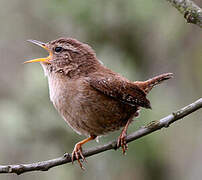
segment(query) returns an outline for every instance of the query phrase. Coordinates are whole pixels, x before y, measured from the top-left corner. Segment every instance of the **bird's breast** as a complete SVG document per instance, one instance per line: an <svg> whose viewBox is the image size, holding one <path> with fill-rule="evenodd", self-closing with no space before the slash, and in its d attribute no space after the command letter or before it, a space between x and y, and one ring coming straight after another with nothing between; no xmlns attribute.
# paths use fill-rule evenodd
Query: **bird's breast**
<svg viewBox="0 0 202 180"><path fill-rule="evenodd" d="M49 89L49 93L50 99L53 103L56 109L60 111L60 110L62 107L66 107L70 101L70 97L73 96L71 89L72 85L70 80L69 82L63 79L59 78L51 77L51 75L48 79Z"/></svg>
<svg viewBox="0 0 202 180"><path fill-rule="evenodd" d="M50 98L53 103L55 107L65 120L71 128L73 128L77 133L87 135L101 135L111 131L117 130L121 127L125 125L128 119L136 112L136 108L118 101L99 92L90 86L87 82L80 79L76 80L63 80L59 79L49 78L49 86Z"/></svg>
<svg viewBox="0 0 202 180"><path fill-rule="evenodd" d="M82 102L81 93L82 84L81 84L76 80L67 79L67 78L64 79L52 77L50 76L48 79L49 87L49 91L50 99L53 103L54 107L56 108L59 113L64 119L72 129L73 129L79 134L83 134L88 135L89 133L88 132L83 130L81 124L79 123L82 118L81 113L82 106L81 105ZM85 114L82 115L85 116Z"/></svg>

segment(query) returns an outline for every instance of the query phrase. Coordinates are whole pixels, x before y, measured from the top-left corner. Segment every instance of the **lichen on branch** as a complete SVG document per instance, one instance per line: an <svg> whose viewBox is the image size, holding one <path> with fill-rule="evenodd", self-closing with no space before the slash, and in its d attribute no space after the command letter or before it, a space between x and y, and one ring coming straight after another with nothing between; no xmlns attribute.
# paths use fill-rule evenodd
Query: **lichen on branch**
<svg viewBox="0 0 202 180"><path fill-rule="evenodd" d="M166 0L169 2L181 13L183 14L185 19L186 19L187 23L190 23L198 25L201 29L202 27L202 9L192 1L190 0Z"/></svg>

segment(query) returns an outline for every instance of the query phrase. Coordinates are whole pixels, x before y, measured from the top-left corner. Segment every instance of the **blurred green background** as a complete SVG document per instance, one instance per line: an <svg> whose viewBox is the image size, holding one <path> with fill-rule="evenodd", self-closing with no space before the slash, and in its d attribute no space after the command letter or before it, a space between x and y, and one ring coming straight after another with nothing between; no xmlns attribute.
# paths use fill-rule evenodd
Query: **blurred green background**
<svg viewBox="0 0 202 180"><path fill-rule="evenodd" d="M72 37L89 44L96 50L97 56L108 67L132 80L144 80L155 75L165 72L171 72L175 73L175 78L154 89L149 96L153 110L142 110L141 114L129 128L129 133L152 121L157 120L201 97L202 93L202 31L196 25L187 24L177 10L165 1L159 0L152 1L140 0L82 0L37 0L33 1L25 0L17 0L13 1L1 0L0 5L0 129L1 142L0 147L0 164L28 163L45 160L62 156L64 152L71 152L75 143L85 138L74 133L58 114L49 100L47 81L39 64L22 64L26 60L46 56L47 54L44 50L27 42L26 39L34 39L46 42L62 37ZM201 109L199 111L189 116L183 121L173 124L170 128L159 131L129 144L129 149L126 156L122 155L121 151L108 151L88 158L85 172L81 171L77 163L64 165L51 169L47 172L32 172L17 176L13 174L0 174L0 180L48 180L52 179L73 180L79 179L84 180L92 179L101 180L121 179L130 180L134 179L143 180L199 180L202 176L202 124ZM83 147L87 148L103 144L116 138L120 132L116 132L101 138L99 144L92 141ZM201 0L195 0L198 5L202 6Z"/></svg>

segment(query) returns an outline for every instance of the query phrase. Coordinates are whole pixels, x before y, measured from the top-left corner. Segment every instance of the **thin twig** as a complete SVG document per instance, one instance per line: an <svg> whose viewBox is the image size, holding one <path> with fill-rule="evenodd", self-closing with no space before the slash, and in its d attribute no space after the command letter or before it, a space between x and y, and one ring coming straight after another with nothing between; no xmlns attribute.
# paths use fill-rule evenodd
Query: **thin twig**
<svg viewBox="0 0 202 180"><path fill-rule="evenodd" d="M202 27L202 9L192 1L190 0L166 0L169 2L181 13L183 14L185 19L186 19L187 23L190 23L198 25L201 29Z"/></svg>
<svg viewBox="0 0 202 180"><path fill-rule="evenodd" d="M186 116L201 108L202 108L202 98L199 99L193 103L163 118L158 121L153 121L149 124L147 126L143 127L129 135L128 135L126 140L128 143L144 136L160 129L164 127L167 128L171 124L180 119L181 119ZM63 156L58 158L40 162L28 164L10 165L0 165L0 173L15 173L19 175L20 174L31 171L46 171L53 167L57 166L71 162L71 155L67 153ZM108 143L107 144L86 150L83 153L84 156L87 157L112 149L117 149L117 143L116 141L112 141Z"/></svg>

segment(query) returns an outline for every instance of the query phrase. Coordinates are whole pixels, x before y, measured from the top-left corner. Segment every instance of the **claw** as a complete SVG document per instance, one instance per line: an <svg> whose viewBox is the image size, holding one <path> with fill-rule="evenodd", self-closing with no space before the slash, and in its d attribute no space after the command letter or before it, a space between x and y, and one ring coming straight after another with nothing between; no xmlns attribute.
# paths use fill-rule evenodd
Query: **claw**
<svg viewBox="0 0 202 180"><path fill-rule="evenodd" d="M128 150L128 146L126 140L127 135L127 131L128 127L132 120L132 118L130 118L127 122L120 135L117 142L117 146L119 149L120 145L122 147L122 151L124 155L126 154L126 150ZM138 112L134 115L138 116Z"/></svg>
<svg viewBox="0 0 202 180"><path fill-rule="evenodd" d="M126 136L127 136L125 131L122 131L122 132L118 139L117 143L117 147L121 147L120 146L122 147L122 151L124 155L126 154L126 150L128 150L128 146L126 140Z"/></svg>
<svg viewBox="0 0 202 180"><path fill-rule="evenodd" d="M82 152L82 145L96 138L96 137L95 135L91 135L90 137L81 141L76 144L72 153L72 165L75 157L78 162L82 170L85 170L82 164L83 161L87 162ZM80 160L81 158L82 162Z"/></svg>
<svg viewBox="0 0 202 180"><path fill-rule="evenodd" d="M75 157L78 162L82 170L85 170L83 166L81 161L79 160L81 159L86 162L87 162L84 156L83 156L81 144L79 143L77 143L74 148L73 152L72 153L72 164L74 160Z"/></svg>

